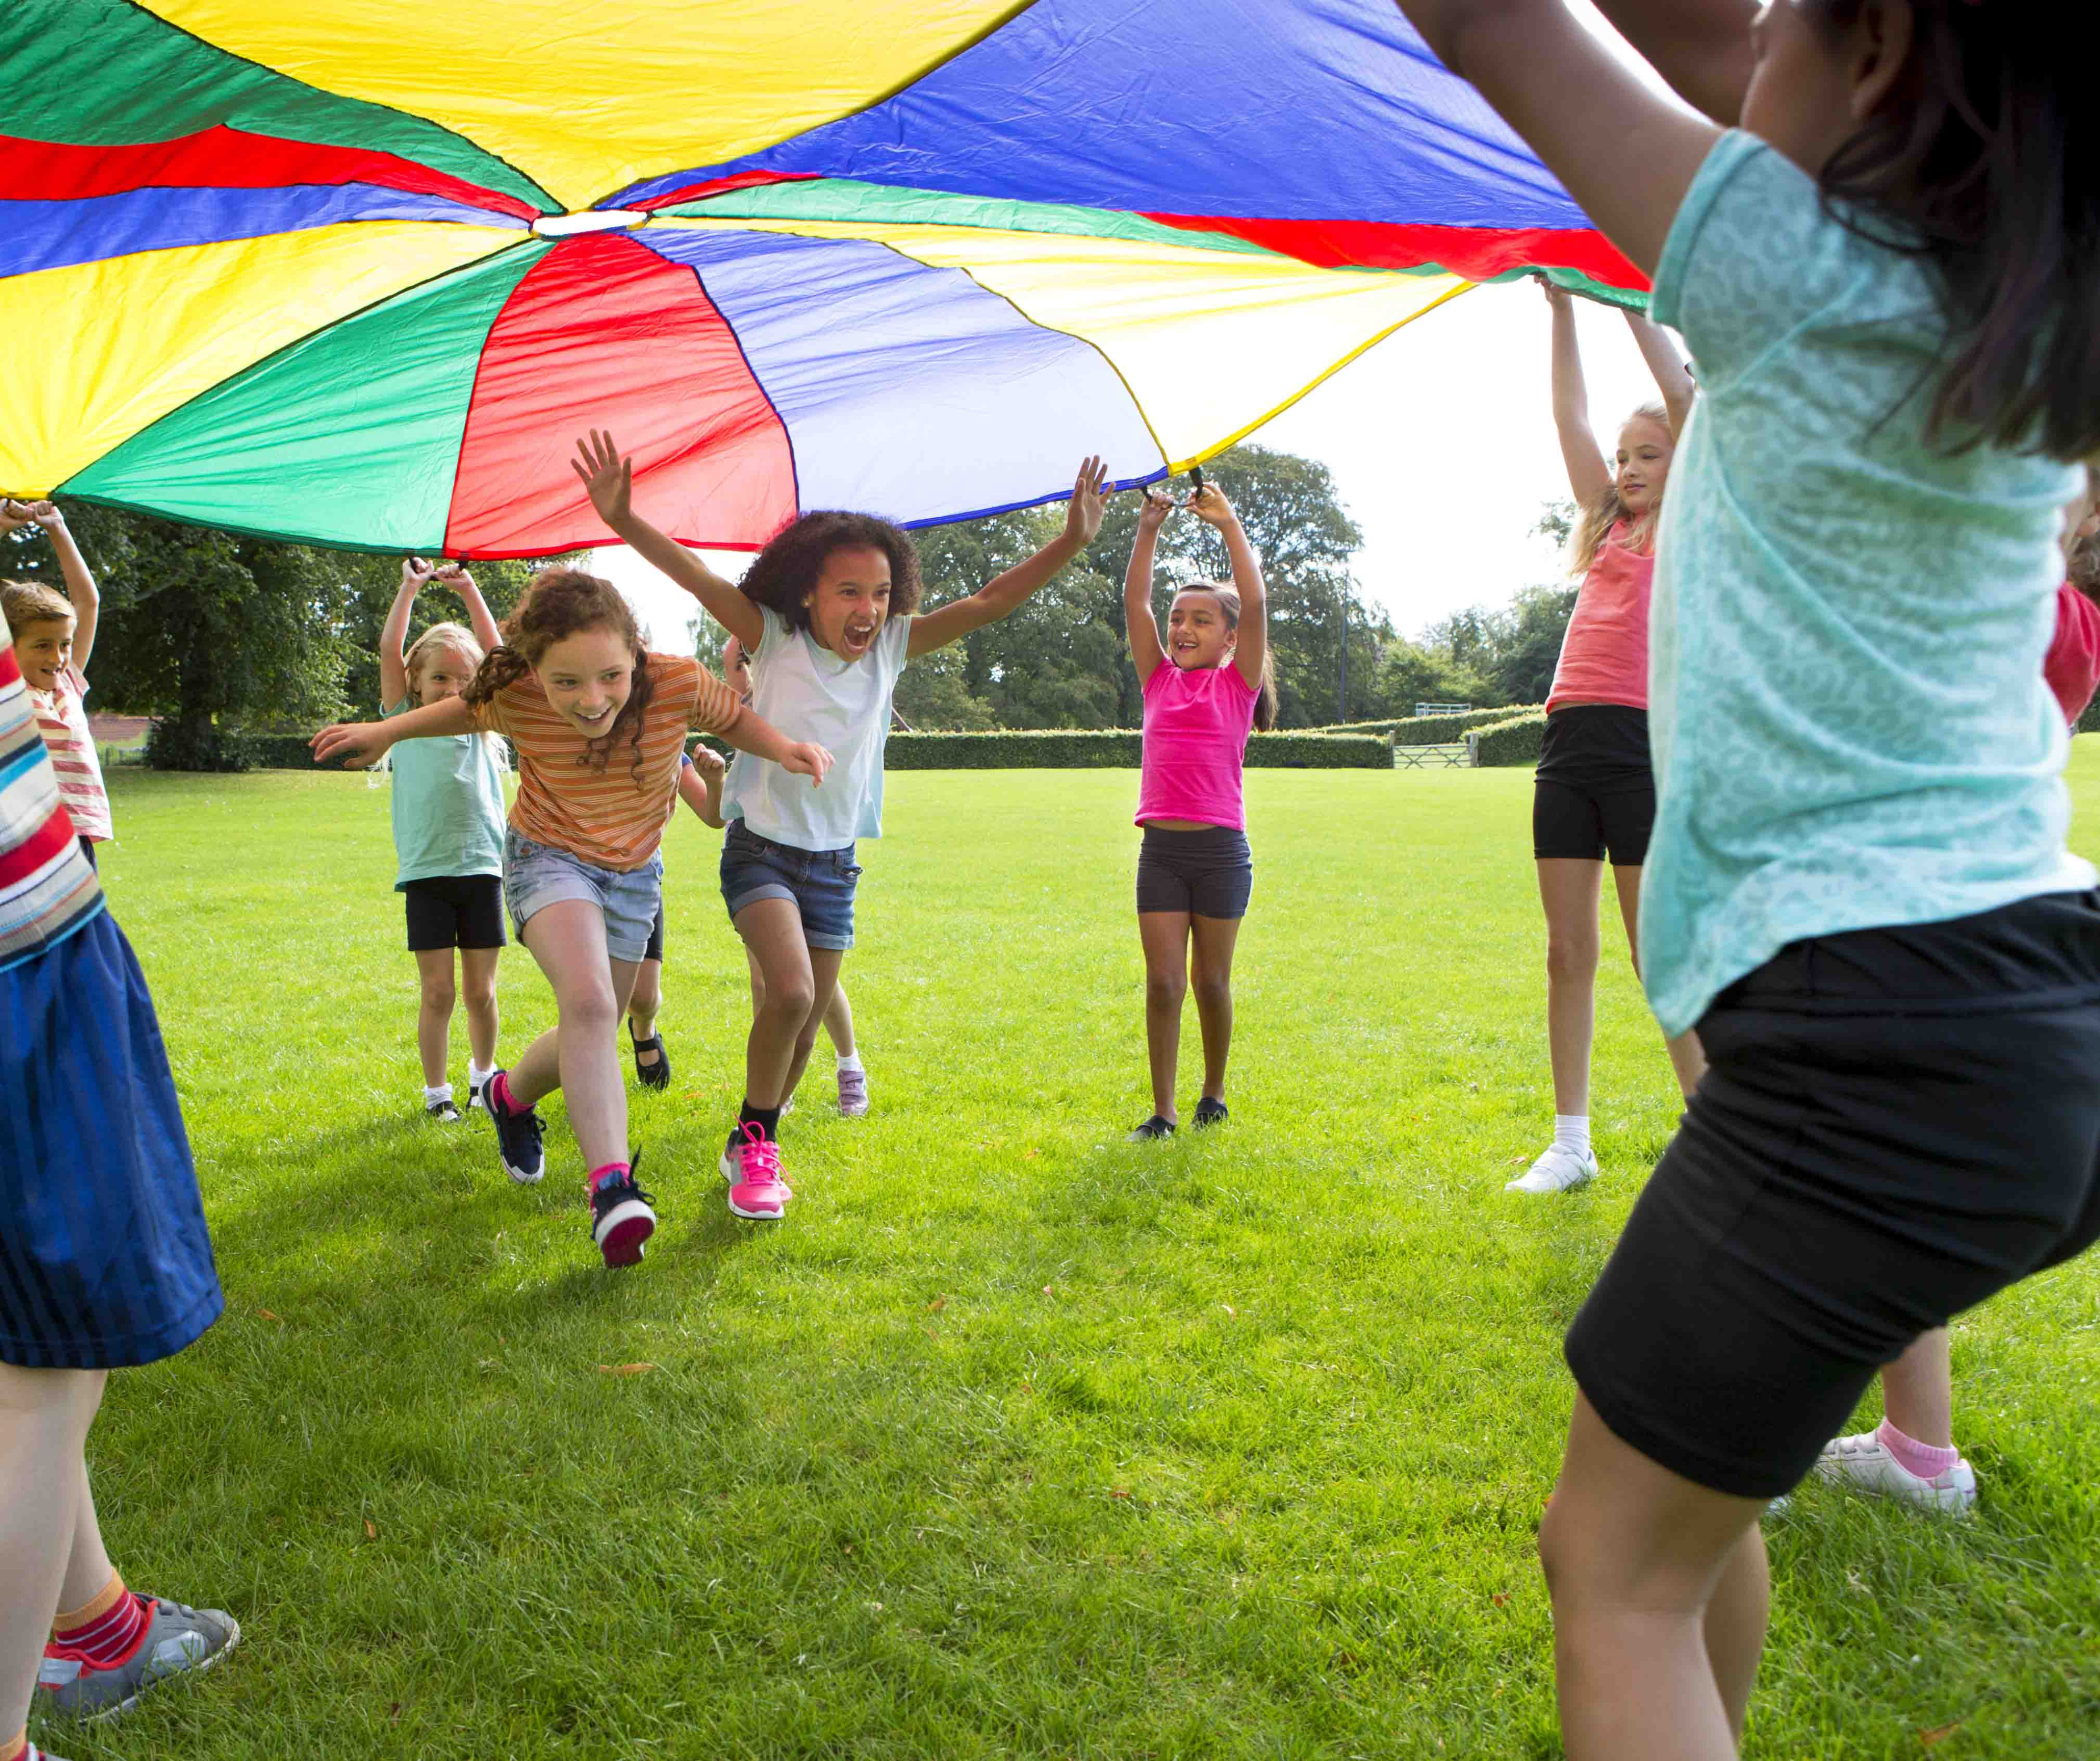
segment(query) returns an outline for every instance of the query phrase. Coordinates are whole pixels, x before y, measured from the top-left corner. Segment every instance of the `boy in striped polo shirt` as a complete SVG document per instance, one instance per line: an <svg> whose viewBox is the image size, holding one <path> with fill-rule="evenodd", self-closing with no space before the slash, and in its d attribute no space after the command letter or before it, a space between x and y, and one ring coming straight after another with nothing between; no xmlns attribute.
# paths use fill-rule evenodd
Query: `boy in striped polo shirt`
<svg viewBox="0 0 2100 1761"><path fill-rule="evenodd" d="M75 832L11 638L0 628L0 1761L39 1761L25 1730L33 1696L46 1717L99 1717L126 1710L153 1682L218 1662L240 1636L232 1617L132 1592L111 1565L100 1535L83 1450L110 1369L145 1364L179 1352L212 1324L223 1308L181 1113L152 1004L130 948L109 914L93 866Z"/></svg>

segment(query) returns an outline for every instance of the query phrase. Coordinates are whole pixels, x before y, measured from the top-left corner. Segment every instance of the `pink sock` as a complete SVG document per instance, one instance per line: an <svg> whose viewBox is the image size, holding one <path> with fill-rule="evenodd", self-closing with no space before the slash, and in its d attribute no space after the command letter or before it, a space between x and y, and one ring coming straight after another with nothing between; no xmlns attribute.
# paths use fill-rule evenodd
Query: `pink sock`
<svg viewBox="0 0 2100 1761"><path fill-rule="evenodd" d="M588 1185L593 1194L605 1185L613 1183L628 1176L630 1171L630 1163L624 1162L617 1162L604 1165L591 1171L588 1176Z"/></svg>
<svg viewBox="0 0 2100 1761"><path fill-rule="evenodd" d="M490 1080L489 1088L503 1110L507 1113L524 1111L514 1101L511 1093L506 1071L498 1071Z"/></svg>
<svg viewBox="0 0 2100 1761"><path fill-rule="evenodd" d="M1954 1467L1961 1459L1957 1447L1938 1448L1917 1442L1885 1419L1877 1429L1877 1438L1901 1466L1919 1477L1931 1480Z"/></svg>

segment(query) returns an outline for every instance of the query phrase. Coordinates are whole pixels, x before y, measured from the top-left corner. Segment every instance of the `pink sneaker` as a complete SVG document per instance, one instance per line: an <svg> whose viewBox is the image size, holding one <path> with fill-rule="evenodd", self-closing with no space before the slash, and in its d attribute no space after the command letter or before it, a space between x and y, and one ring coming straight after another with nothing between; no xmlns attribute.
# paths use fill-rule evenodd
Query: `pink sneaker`
<svg viewBox="0 0 2100 1761"><path fill-rule="evenodd" d="M730 1183L727 1204L734 1215L753 1220L779 1220L783 1216L785 1203L793 1196L782 1176L778 1143L765 1136L756 1124L745 1123L732 1136L721 1159L721 1170Z"/></svg>

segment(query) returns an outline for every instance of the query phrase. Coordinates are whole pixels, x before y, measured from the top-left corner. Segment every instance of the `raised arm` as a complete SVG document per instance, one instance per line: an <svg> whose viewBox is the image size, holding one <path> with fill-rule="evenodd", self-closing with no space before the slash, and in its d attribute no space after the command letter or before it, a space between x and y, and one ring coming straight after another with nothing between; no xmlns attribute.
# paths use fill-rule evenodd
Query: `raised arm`
<svg viewBox="0 0 2100 1761"><path fill-rule="evenodd" d="M407 633L415 600L421 586L431 579L431 566L417 557L404 558L397 594L382 627L379 642L378 657L382 713L404 700L408 695L404 653Z"/></svg>
<svg viewBox="0 0 2100 1761"><path fill-rule="evenodd" d="M1694 176L1718 138L1718 129L1652 90L1573 16L1562 0L1399 0L1399 5L1448 68L1470 82L1539 156L1591 218L1644 273L1653 276L1672 223ZM1674 8L1660 0L1607 1L1604 11L1630 31L1645 31ZM1685 12L1718 16L1722 0L1685 0Z"/></svg>
<svg viewBox="0 0 2100 1761"><path fill-rule="evenodd" d="M1219 531L1228 551L1234 585L1241 600L1234 663L1244 681L1258 691L1261 686L1268 649L1266 589L1261 564L1229 501L1215 483L1207 483L1198 490L1189 505L1193 512Z"/></svg>
<svg viewBox="0 0 2100 1761"><path fill-rule="evenodd" d="M761 608L689 550L632 510L632 459L622 456L608 433L595 430L578 443L578 457L571 464L601 518L614 534L677 585L694 596L749 652L757 651L765 632Z"/></svg>
<svg viewBox="0 0 2100 1761"><path fill-rule="evenodd" d="M1626 320L1657 383L1667 410L1672 437L1680 439L1696 399L1697 384L1666 332L1644 315L1627 310Z"/></svg>
<svg viewBox="0 0 2100 1761"><path fill-rule="evenodd" d="M485 654L501 644L502 638L496 620L472 576L462 563L449 563L438 570L434 578L438 584L451 589L459 598L468 611L470 626Z"/></svg>
<svg viewBox="0 0 2100 1761"><path fill-rule="evenodd" d="M474 707L457 695L381 722L329 725L315 734L309 743L317 763L341 761L346 765L368 766L376 764L393 744L406 739L467 735L480 731Z"/></svg>
<svg viewBox="0 0 2100 1761"><path fill-rule="evenodd" d="M1599 10L1674 90L1696 110L1723 127L1737 126L1754 62L1750 26L1758 11L1757 0L1596 0Z"/></svg>
<svg viewBox="0 0 2100 1761"><path fill-rule="evenodd" d="M1145 488L1123 588L1123 607L1129 649L1141 689L1165 658L1151 595L1158 532L1176 506L1171 498L1151 488Z"/></svg>
<svg viewBox="0 0 2100 1761"><path fill-rule="evenodd" d="M977 592L911 620L907 657L916 657L957 640L974 630L1008 616L1074 559L1099 532L1105 510L1106 478L1098 457L1089 457L1081 466L1070 497L1065 526L1057 538L1032 557L992 580Z"/></svg>
<svg viewBox="0 0 2100 1761"><path fill-rule="evenodd" d="M1555 421L1571 489L1579 506L1586 509L1595 505L1610 487L1612 474L1591 426L1572 294L1549 283L1542 283L1552 312L1551 387Z"/></svg>
<svg viewBox="0 0 2100 1761"><path fill-rule="evenodd" d="M62 511L52 501L41 501L31 505L29 516L44 530L57 558L76 618L71 662L73 671L84 675L94 647L99 620L99 587L66 523Z"/></svg>

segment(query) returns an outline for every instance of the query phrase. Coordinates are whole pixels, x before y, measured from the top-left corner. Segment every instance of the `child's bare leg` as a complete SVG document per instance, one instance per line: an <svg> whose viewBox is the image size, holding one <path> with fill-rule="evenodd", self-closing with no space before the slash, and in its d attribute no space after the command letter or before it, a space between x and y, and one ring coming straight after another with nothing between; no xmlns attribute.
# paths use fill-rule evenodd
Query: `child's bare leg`
<svg viewBox="0 0 2100 1761"><path fill-rule="evenodd" d="M580 900L562 900L543 907L525 925L524 939L554 991L558 1011L557 1027L542 1034L511 1068L507 1079L513 1101L528 1106L558 1088L562 1091L571 1125L589 1169L629 1160L627 1104L614 1035L634 982L636 963L612 960L607 951L602 916L596 905Z"/></svg>
<svg viewBox="0 0 2100 1761"><path fill-rule="evenodd" d="M842 982L835 983L830 1002L823 1013L823 1026L839 1057L849 1058L856 1055L854 1019L846 991Z"/></svg>
<svg viewBox="0 0 2100 1761"><path fill-rule="evenodd" d="M1762 1503L1709 1491L1670 1472L1613 1436L1578 1392L1563 1470L1542 1524L1539 1546L1554 1605L1556 1674L1568 1761L1733 1761L1763 1641L1769 1589L1758 1522Z"/></svg>
<svg viewBox="0 0 2100 1761"><path fill-rule="evenodd" d="M1705 1074L1706 1066L1702 1046L1695 1031L1688 1030L1685 1033L1666 1039L1665 1046L1683 1097L1688 1101ZM1642 867L1639 865L1617 865L1612 869L1636 977L1639 976L1639 902Z"/></svg>
<svg viewBox="0 0 2100 1761"><path fill-rule="evenodd" d="M449 1025L456 999L452 948L417 950L416 956L421 991L417 1027L418 1047L425 1087L435 1088L446 1084L448 1060Z"/></svg>
<svg viewBox="0 0 2100 1761"><path fill-rule="evenodd" d="M783 1098L795 1092L806 1070L820 1026L828 1014L831 999L836 994L838 975L844 956L844 951L812 949L809 953L815 999L796 1040L792 1060L783 1092Z"/></svg>
<svg viewBox="0 0 2100 1761"><path fill-rule="evenodd" d="M1212 918L1198 915L1192 917L1193 981L1205 1061L1204 1097L1223 1101L1225 1092L1227 1066L1234 1022L1230 984L1232 964L1241 920Z"/></svg>
<svg viewBox="0 0 2100 1761"><path fill-rule="evenodd" d="M468 1021L470 1058L474 1069L485 1071L493 1067L499 1035L499 1017L496 980L500 948L462 949L460 953L461 984Z"/></svg>
<svg viewBox="0 0 2100 1761"><path fill-rule="evenodd" d="M108 1560L95 1534L92 1559L83 1556L82 1577L99 1562L101 1576L76 1602L65 1602L63 1592L71 1584L86 1479L83 1443L100 1401L106 1375L101 1371L33 1370L0 1364L0 1743L10 1742L26 1723L43 1648L57 1613L90 1601L108 1582Z"/></svg>
<svg viewBox="0 0 2100 1761"><path fill-rule="evenodd" d="M1138 921L1146 967L1145 1016L1154 1113L1170 1122L1178 1123L1176 1088L1181 1012L1188 984L1187 964L1192 916L1185 912L1139 912Z"/></svg>
<svg viewBox="0 0 2100 1761"><path fill-rule="evenodd" d="M763 897L744 907L734 920L758 972L753 1019L747 1048L746 1103L761 1110L779 1108L787 1097L798 1041L818 1000L812 952L805 941L799 909L791 899Z"/></svg>
<svg viewBox="0 0 2100 1761"><path fill-rule="evenodd" d="M1554 858L1537 860L1538 877L1547 931L1546 961L1549 1041L1556 1114L1586 1117L1590 1110L1590 1078L1595 1017L1595 985L1600 951L1598 917L1603 863L1591 860Z"/></svg>
<svg viewBox="0 0 2100 1761"><path fill-rule="evenodd" d="M643 1061L642 1044L655 1037L656 1019L660 1009L662 961L646 959L638 967L636 978L628 1003L627 1017L630 1037L636 1044L638 1064ZM659 1054L651 1047L646 1053L646 1063L654 1065Z"/></svg>
<svg viewBox="0 0 2100 1761"><path fill-rule="evenodd" d="M1918 1443L1936 1449L1952 1449L1951 1343L1948 1330L1938 1327L1920 1336L1899 1360L1885 1366L1882 1375L1885 1413L1890 1424Z"/></svg>

